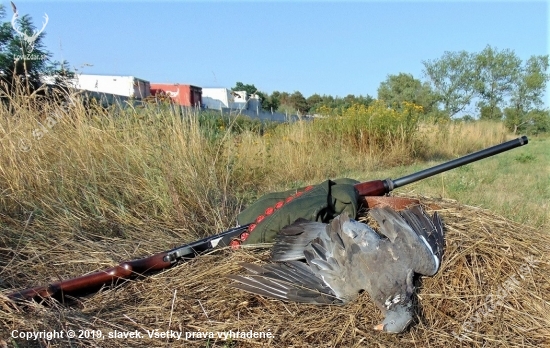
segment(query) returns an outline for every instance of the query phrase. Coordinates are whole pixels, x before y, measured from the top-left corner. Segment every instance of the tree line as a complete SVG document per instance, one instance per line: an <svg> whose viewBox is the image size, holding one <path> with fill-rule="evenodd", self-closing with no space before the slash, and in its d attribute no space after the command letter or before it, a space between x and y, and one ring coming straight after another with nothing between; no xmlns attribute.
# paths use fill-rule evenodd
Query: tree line
<svg viewBox="0 0 550 348"><path fill-rule="evenodd" d="M543 109L543 98L549 78L548 70L549 64L549 56L532 56L524 62L510 49L499 50L488 45L484 50L478 53L470 53L465 51L455 52L445 52L441 58L431 61L424 61L424 72L435 95L436 103L445 114L452 117L460 113L466 113L465 117L470 117L467 111L473 107L477 112L480 119L500 120L504 119L512 130L517 131L523 127L529 125L537 124L546 131L550 131L548 121L543 119L545 113L548 119L548 110Z"/></svg>
<svg viewBox="0 0 550 348"><path fill-rule="evenodd" d="M297 114L304 115L317 113L319 109L323 106L333 109L341 110L349 107L354 104L362 104L367 106L375 99L370 96L357 96L350 94L345 97L334 97L330 95L324 95L314 94L306 98L299 90L292 93L275 91L270 94L265 93L257 89L254 84L245 84L238 81L232 91L245 91L250 95L256 95L260 97L261 101L262 109L269 111L274 111L291 114Z"/></svg>
<svg viewBox="0 0 550 348"><path fill-rule="evenodd" d="M548 110L544 108L543 98L548 80L549 56L532 56L524 62L510 49L501 50L488 46L480 52L470 53L465 51L453 52L446 52L438 59L423 61L424 82L410 74L402 73L388 76L378 87L376 99L384 100L388 107L399 109L404 102L413 103L421 107L424 115L437 119L459 119L467 121L477 119L504 120L512 132L522 131L528 128L541 132L550 131L550 115ZM342 97L314 94L306 98L298 90L292 93L276 91L270 94L258 91L254 85L238 82L232 90L245 90L250 94L260 95L263 109L287 113L314 114L327 109L340 111L354 104L362 104L367 106L375 100L371 95L357 96L352 94Z"/></svg>

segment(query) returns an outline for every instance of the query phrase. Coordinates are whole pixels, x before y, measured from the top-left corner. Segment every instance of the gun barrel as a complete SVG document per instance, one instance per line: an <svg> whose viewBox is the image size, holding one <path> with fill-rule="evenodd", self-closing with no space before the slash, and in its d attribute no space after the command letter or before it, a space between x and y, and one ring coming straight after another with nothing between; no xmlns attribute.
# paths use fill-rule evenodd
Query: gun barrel
<svg viewBox="0 0 550 348"><path fill-rule="evenodd" d="M455 168L467 164L507 151L527 144L529 139L525 136L493 146L485 149L459 158L406 176L392 181L393 183L393 188L397 188L423 179Z"/></svg>

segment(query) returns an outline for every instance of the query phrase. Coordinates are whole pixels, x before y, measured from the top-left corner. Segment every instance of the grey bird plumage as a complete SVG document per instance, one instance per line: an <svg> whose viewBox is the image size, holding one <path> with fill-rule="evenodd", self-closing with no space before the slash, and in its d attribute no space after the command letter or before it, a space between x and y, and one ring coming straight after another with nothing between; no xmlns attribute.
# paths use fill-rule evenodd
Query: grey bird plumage
<svg viewBox="0 0 550 348"><path fill-rule="evenodd" d="M380 235L367 225L351 219L345 215L340 215L328 224L313 222L301 219L286 227L279 234L271 256L274 263L264 265L242 264L249 274L245 276L235 275L228 276L235 281L231 286L256 294L282 300L316 304L346 304L357 298L360 293L366 290L385 316L384 321L373 329L394 333L402 332L412 320L412 295L414 291L413 278L414 273L429 276L435 275L439 269L444 246L444 236L442 222L437 212L430 218L419 205L397 213L391 207L372 208L369 213L380 225Z"/></svg>

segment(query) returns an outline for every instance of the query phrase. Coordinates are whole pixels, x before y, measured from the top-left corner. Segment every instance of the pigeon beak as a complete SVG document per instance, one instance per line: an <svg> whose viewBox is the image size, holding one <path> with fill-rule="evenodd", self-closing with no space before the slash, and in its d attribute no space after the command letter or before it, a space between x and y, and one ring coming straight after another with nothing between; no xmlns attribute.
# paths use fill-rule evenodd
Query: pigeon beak
<svg viewBox="0 0 550 348"><path fill-rule="evenodd" d="M386 326L382 323L380 324L379 324L375 326L374 325L374 330L380 331L384 331L384 326Z"/></svg>

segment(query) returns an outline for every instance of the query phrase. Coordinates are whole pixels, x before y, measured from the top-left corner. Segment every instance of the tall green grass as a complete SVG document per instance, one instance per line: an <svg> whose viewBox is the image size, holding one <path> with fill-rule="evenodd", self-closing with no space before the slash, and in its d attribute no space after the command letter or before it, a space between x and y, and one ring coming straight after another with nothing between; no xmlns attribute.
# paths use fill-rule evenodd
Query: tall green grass
<svg viewBox="0 0 550 348"><path fill-rule="evenodd" d="M375 101L367 107L361 104L355 104L345 110L338 115L318 120L313 125L313 132L324 140L325 145L339 144L360 153L366 153L372 155L382 152L393 155L385 158L393 158L397 156L398 160L403 161L405 157L415 157L421 148L418 137L418 129L421 112L421 107L405 102L398 111L387 107L383 101Z"/></svg>
<svg viewBox="0 0 550 348"><path fill-rule="evenodd" d="M396 192L454 199L461 203L487 209L515 221L547 230L550 222L550 150L550 136L529 137L529 144L492 157L475 162L401 188L397 189ZM370 172L356 172L353 176L362 180L369 180L388 177L395 179L400 177L426 168L442 162L440 158L426 162L422 161L411 165L376 169Z"/></svg>

